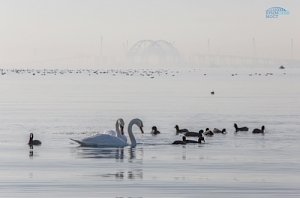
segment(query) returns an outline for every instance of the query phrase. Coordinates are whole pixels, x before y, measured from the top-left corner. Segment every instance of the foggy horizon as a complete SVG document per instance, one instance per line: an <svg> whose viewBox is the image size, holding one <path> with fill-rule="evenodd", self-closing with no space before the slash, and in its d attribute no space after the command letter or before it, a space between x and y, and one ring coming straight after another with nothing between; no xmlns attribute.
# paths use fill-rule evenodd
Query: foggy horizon
<svg viewBox="0 0 300 198"><path fill-rule="evenodd" d="M136 43L142 40L150 40L154 41L161 40L168 42L179 52L181 61L175 63L179 65L201 65L198 59L204 56L228 56L300 61L300 29L296 21L300 18L298 10L300 2L289 1L244 1L230 0L225 2L217 0L212 1L204 0L199 1L195 0L182 1L178 0L146 1L130 0L125 2L120 0L84 1L76 0L46 1L29 0L25 1L15 0L9 1L1 0L0 15L1 26L0 49L0 68L29 67L77 67L112 67L129 66L133 63L128 60L128 53ZM276 19L267 19L265 13L268 8L277 6L283 7L288 10L290 14Z"/></svg>

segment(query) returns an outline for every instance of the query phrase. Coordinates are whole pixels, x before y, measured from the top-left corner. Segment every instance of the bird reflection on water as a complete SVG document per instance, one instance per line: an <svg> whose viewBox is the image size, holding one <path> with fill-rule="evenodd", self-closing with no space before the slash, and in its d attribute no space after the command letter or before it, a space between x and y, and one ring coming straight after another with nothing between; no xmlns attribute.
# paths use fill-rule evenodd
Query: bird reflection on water
<svg viewBox="0 0 300 198"><path fill-rule="evenodd" d="M143 169L132 169L134 170L124 171L118 171L115 173L109 174L105 174L101 175L101 177L106 178L114 178L120 180L126 179L131 180L143 179Z"/></svg>
<svg viewBox="0 0 300 198"><path fill-rule="evenodd" d="M29 153L29 157L32 158L33 158L33 148L34 147L30 148Z"/></svg>
<svg viewBox="0 0 300 198"><path fill-rule="evenodd" d="M119 160L119 159L123 160L124 158L124 149L122 148L96 148L84 147L80 147L77 149L77 153L80 158L89 158L108 159L115 159Z"/></svg>
<svg viewBox="0 0 300 198"><path fill-rule="evenodd" d="M84 147L78 147L77 149L76 147L76 152L80 158L89 158L108 159L114 159L119 160L128 159L129 162L134 162L132 161L138 158L138 160L142 160L143 154L143 149L141 148L104 148ZM138 153L138 157L136 156Z"/></svg>
<svg viewBox="0 0 300 198"><path fill-rule="evenodd" d="M31 160L34 156L34 152L33 149L34 151L34 146L33 145L29 145L29 156Z"/></svg>
<svg viewBox="0 0 300 198"><path fill-rule="evenodd" d="M106 166L105 169L101 169L101 171L105 171L109 170L109 171L105 173L97 175L103 178L110 179L126 180L124 179L133 180L143 179L143 170L142 166L143 156L143 148L104 148L84 147L79 147L75 149L80 159L81 158L87 159L104 160L115 159L117 163L120 163L120 167L116 170L110 170ZM129 164L135 164L133 166Z"/></svg>

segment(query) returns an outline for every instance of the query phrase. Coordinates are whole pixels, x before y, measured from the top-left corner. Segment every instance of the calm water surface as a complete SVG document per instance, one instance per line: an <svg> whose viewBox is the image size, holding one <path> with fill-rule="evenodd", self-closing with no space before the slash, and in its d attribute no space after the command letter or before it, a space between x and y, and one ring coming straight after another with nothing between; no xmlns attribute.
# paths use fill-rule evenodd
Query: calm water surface
<svg viewBox="0 0 300 198"><path fill-rule="evenodd" d="M203 69L170 72L166 75L155 75L154 78L138 75L129 76L117 74L89 75L77 75L73 74L44 76L27 74L20 75L9 73L0 77L0 150L0 197L223 197L300 197L300 111L300 69L281 70L275 69ZM114 128L115 120L122 117L128 125L130 120L137 117L143 120L145 134L141 135L138 129L134 128L138 144L136 148L83 148L72 142L70 138L79 139ZM194 131L206 128L226 128L229 133L206 138L206 143L199 145L170 145L173 141L182 138L175 135L175 124ZM266 126L266 135L254 135L250 132L234 133L233 122L253 128ZM30 131L34 133L36 139L43 141L42 145L31 150L27 145ZM162 133L157 137L150 136L150 129L155 124ZM215 95L210 95L211 90L215 90ZM270 71L273 75L265 76Z"/></svg>

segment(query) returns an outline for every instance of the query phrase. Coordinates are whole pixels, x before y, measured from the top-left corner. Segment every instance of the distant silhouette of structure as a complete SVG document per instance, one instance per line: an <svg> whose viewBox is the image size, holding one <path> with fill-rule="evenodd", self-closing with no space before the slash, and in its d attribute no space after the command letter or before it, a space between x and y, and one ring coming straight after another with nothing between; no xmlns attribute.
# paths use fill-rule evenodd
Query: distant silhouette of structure
<svg viewBox="0 0 300 198"><path fill-rule="evenodd" d="M174 46L174 45L167 41L161 40L154 41L152 40L141 40L134 44L129 50L127 56L129 65L130 64L144 66L169 66L182 64L183 60L179 52Z"/></svg>

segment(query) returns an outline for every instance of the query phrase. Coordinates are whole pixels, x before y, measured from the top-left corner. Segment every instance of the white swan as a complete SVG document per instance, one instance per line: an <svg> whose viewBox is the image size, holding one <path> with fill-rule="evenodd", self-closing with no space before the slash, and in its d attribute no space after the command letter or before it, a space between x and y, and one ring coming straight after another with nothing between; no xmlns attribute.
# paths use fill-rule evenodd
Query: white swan
<svg viewBox="0 0 300 198"><path fill-rule="evenodd" d="M125 142L127 142L127 139L125 135L124 134L124 126L125 124L123 119L121 118L119 118L116 122L115 127L115 131L113 130L108 130L104 132L101 134L97 134L93 136L86 138L80 141L72 139L70 139L78 143L82 146L97 146L96 144L99 140L98 141L99 137L101 141L102 138L103 140L109 138L109 136L115 137L119 138ZM121 127L121 132L120 130Z"/></svg>
<svg viewBox="0 0 300 198"><path fill-rule="evenodd" d="M113 136L109 134L102 134L98 135L86 138L80 141L78 140L70 139L78 143L82 146L87 146L106 147L124 147L129 145L127 142L123 141L123 139L121 137ZM131 143L131 147L135 147L136 145L136 140L133 134L132 129L133 125L137 125L140 129L143 134L143 122L139 119L134 119L132 120L131 120L128 126L128 133Z"/></svg>

